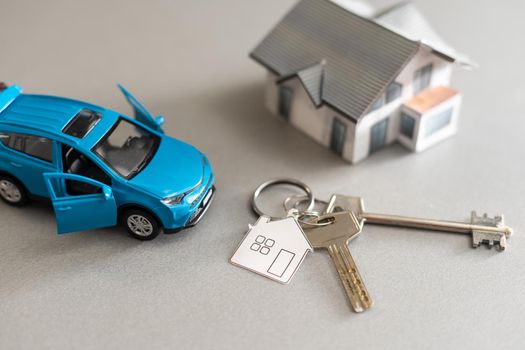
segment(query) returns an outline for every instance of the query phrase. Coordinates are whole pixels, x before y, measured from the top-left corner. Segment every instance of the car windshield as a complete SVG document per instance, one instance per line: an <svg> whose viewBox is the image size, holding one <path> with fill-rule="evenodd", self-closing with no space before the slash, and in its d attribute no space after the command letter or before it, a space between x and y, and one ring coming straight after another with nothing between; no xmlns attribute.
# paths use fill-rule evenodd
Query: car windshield
<svg viewBox="0 0 525 350"><path fill-rule="evenodd" d="M94 147L93 151L107 163L108 165L122 176L129 179L140 172L149 162L153 157L157 149L159 142L159 137L144 128L125 119L121 118L119 120L102 140Z"/></svg>

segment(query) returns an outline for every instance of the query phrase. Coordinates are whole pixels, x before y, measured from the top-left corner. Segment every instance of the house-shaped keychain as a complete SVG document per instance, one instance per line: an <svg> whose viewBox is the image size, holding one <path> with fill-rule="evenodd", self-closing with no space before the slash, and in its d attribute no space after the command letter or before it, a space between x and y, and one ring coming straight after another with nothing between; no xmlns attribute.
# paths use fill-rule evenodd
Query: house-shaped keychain
<svg viewBox="0 0 525 350"><path fill-rule="evenodd" d="M307 253L313 249L296 219L292 216L277 220L272 220L269 216L262 215L254 225L250 225L248 231L231 259L231 263L281 283L288 283L291 279L304 259Z"/></svg>

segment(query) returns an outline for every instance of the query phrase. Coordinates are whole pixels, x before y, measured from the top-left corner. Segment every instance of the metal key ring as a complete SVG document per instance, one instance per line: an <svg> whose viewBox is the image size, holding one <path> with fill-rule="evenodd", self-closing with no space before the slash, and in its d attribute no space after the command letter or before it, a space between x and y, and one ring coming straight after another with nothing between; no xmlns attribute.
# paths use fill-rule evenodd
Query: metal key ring
<svg viewBox="0 0 525 350"><path fill-rule="evenodd" d="M319 213L315 212L303 212L299 217L297 220L300 224L308 226L317 227L321 227L330 225L334 223L333 221L321 222L323 223L315 222L311 222L304 219L308 217L318 218L320 217Z"/></svg>
<svg viewBox="0 0 525 350"><path fill-rule="evenodd" d="M293 195L288 197L284 200L283 205L284 208L287 212L292 209L297 209L297 208L300 204L304 203L310 199L306 196L297 195ZM328 205L328 201L321 200L314 198L314 207L316 202L324 205ZM309 212L316 213L315 211L313 212L307 208L304 212Z"/></svg>
<svg viewBox="0 0 525 350"><path fill-rule="evenodd" d="M327 226L333 224L333 221L321 222L323 223L315 222L311 222L304 219L309 217L314 218L318 218L322 215L319 212L312 210L307 209L299 213L299 217L297 220L302 224L308 226L316 227L320 227ZM290 196L285 199L283 203L284 208L287 212L291 210L297 210L297 206L309 200L308 196L302 196ZM314 206L316 202L328 205L328 202L320 200L314 198ZM290 202L294 201L292 206L290 208Z"/></svg>
<svg viewBox="0 0 525 350"><path fill-rule="evenodd" d="M280 217L274 217L267 215L259 208L257 204L257 200L262 192L269 187L277 185L289 185L297 187L304 191L307 194L304 196L309 202L308 206L306 210L309 211L313 208L315 201L311 189L304 183L298 180L291 178L278 178L276 179L272 179L265 182L260 185L255 189L251 202L252 208L255 213L260 216L264 215L268 216L273 220L277 220L282 218Z"/></svg>

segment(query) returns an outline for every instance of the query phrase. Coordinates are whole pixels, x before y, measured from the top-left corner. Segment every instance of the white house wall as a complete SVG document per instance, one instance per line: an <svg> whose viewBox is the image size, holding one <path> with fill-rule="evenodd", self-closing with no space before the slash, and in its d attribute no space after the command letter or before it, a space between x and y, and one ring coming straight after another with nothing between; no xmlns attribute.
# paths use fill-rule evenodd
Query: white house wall
<svg viewBox="0 0 525 350"><path fill-rule="evenodd" d="M428 111L419 118L421 119L418 131L419 136L417 140L416 147L416 152L422 151L448 138L457 132L457 126L458 118L461 102L461 95L459 94L453 97L449 100ZM425 134L425 128L429 119L436 115L445 111L452 108L452 114L450 123L442 129L436 131L430 135L426 136Z"/></svg>
<svg viewBox="0 0 525 350"><path fill-rule="evenodd" d="M290 112L289 122L297 128L302 131L315 140L325 146L328 146L325 135L326 134L327 122L321 110L315 107L302 84L298 78L292 78L282 83L282 84L289 87L293 90L293 100Z"/></svg>
<svg viewBox="0 0 525 350"><path fill-rule="evenodd" d="M277 75L270 72L268 72L266 77L265 92L265 105L268 110L273 114L277 116L278 114L278 86L276 83Z"/></svg>
<svg viewBox="0 0 525 350"><path fill-rule="evenodd" d="M293 89L293 100L290 112L289 122L295 127L322 145L329 148L330 146L333 118L337 118L346 125L346 140L343 152L343 158L351 161L353 151L355 128L355 124L347 118L327 106L323 105L318 108L314 105L306 90L299 79L297 77L287 80L281 84ZM278 97L275 102L278 104ZM275 83L277 91L278 86Z"/></svg>
<svg viewBox="0 0 525 350"><path fill-rule="evenodd" d="M386 145L390 144L396 141L399 135L400 123L400 108L403 103L414 96L413 83L415 72L419 69L431 63L433 68L429 88L440 86L449 86L453 67L451 63L433 53L427 47L421 47L409 63L404 68L395 80L393 80L403 85L401 96L397 99L370 113L362 118L357 125L356 130L355 144L353 156L353 163L357 162L365 158L369 155L371 129L373 125L386 118L390 118L387 131Z"/></svg>

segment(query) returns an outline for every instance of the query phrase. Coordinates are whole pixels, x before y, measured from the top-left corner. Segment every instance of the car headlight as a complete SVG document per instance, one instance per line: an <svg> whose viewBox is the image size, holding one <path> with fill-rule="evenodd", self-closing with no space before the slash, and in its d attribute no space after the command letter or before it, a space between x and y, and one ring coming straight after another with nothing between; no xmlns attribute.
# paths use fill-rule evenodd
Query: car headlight
<svg viewBox="0 0 525 350"><path fill-rule="evenodd" d="M161 200L162 203L169 206L177 205L181 204L185 196L193 191L203 183L199 182L196 186L185 193L178 195L166 198ZM205 166L210 163L209 162L205 155L201 153L201 158L203 169L203 173Z"/></svg>
<svg viewBox="0 0 525 350"><path fill-rule="evenodd" d="M169 206L177 205L181 203L184 198L186 194L186 193L166 198L161 200L162 203Z"/></svg>

